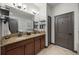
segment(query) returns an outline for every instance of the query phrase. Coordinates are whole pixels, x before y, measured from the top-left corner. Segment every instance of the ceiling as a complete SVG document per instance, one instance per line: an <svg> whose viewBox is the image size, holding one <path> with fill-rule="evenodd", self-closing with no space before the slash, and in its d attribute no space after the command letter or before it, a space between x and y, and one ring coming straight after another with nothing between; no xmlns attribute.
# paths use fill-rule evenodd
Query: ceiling
<svg viewBox="0 0 79 59"><path fill-rule="evenodd" d="M57 5L61 3L48 3L47 5L51 6L52 7L56 6Z"/></svg>
<svg viewBox="0 0 79 59"><path fill-rule="evenodd" d="M26 5L39 9L40 8L36 5L34 4L36 3L23 3Z"/></svg>

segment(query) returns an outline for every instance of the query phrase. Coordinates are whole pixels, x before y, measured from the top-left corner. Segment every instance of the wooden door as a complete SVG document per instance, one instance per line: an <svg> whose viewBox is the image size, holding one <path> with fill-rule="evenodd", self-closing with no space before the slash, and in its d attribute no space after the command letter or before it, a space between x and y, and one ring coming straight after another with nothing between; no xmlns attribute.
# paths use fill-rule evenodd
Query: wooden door
<svg viewBox="0 0 79 59"><path fill-rule="evenodd" d="M73 50L74 48L74 14L75 13L71 12L69 13L68 13L56 16L55 19L55 43L58 45L68 49Z"/></svg>

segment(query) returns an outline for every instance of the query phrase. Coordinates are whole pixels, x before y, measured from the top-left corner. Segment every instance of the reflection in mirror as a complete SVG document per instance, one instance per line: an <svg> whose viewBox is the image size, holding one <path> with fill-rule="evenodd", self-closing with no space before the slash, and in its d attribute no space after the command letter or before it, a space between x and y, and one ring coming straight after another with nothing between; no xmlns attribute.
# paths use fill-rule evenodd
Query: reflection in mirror
<svg viewBox="0 0 79 59"><path fill-rule="evenodd" d="M8 23L9 25L9 29L11 33L18 33L18 24L17 20L10 18L9 19Z"/></svg>

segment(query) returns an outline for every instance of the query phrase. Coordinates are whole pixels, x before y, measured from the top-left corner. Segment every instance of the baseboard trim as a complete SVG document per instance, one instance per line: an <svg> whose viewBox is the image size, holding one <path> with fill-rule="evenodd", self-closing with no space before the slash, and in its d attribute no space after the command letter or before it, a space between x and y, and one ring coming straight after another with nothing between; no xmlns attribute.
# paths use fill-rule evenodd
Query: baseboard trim
<svg viewBox="0 0 79 59"><path fill-rule="evenodd" d="M55 43L51 43L51 44L56 45Z"/></svg>
<svg viewBox="0 0 79 59"><path fill-rule="evenodd" d="M73 52L78 53L77 51L73 50Z"/></svg>
<svg viewBox="0 0 79 59"><path fill-rule="evenodd" d="M78 53L77 51L73 50L72 49L73 52ZM51 43L51 44L56 45L55 43Z"/></svg>
<svg viewBox="0 0 79 59"><path fill-rule="evenodd" d="M48 48L48 46L45 46L45 48Z"/></svg>

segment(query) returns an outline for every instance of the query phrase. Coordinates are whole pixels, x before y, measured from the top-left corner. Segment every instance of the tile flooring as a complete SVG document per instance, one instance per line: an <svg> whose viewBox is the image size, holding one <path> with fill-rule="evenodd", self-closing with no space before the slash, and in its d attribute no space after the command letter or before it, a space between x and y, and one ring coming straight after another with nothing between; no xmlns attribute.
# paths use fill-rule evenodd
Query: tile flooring
<svg viewBox="0 0 79 59"><path fill-rule="evenodd" d="M50 45L49 47L44 49L37 54L38 55L76 55L76 53L72 52L72 51L61 47L56 45Z"/></svg>

